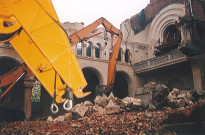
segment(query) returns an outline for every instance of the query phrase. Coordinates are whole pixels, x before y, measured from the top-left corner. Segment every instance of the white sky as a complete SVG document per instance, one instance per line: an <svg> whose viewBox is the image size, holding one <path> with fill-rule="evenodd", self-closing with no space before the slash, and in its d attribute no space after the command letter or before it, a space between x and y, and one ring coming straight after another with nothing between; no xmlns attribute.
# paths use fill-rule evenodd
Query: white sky
<svg viewBox="0 0 205 135"><path fill-rule="evenodd" d="M52 0L52 2L59 18L61 23L62 22L67 22L65 21L74 22L84 22L85 26L86 26L93 22L101 17L105 18L116 27L120 29L120 25L124 20L128 19L138 13L144 8L146 7L150 0Z"/></svg>

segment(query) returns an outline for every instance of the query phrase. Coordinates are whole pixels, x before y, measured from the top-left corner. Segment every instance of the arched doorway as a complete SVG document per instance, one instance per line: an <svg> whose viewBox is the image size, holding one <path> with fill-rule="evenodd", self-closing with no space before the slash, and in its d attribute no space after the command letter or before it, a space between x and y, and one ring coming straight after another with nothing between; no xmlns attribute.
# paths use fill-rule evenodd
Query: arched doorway
<svg viewBox="0 0 205 135"><path fill-rule="evenodd" d="M21 120L22 117L22 120L25 116L23 111L24 109L24 84L22 79L20 79L11 89L0 101L0 105L1 111L0 111L2 115L1 117L4 117L4 120L12 120L10 121L17 120ZM0 76L4 74L9 72L12 69L20 65L20 62L19 62L13 58L5 56L6 57L0 57ZM6 87L1 87L1 93L2 93L10 86L4 86Z"/></svg>
<svg viewBox="0 0 205 135"><path fill-rule="evenodd" d="M121 99L126 97L128 96L128 92L129 86L128 87L129 83L128 85L129 81L128 78L129 78L127 74L124 72L116 72L115 79L113 87L114 91L114 95L119 98Z"/></svg>
<svg viewBox="0 0 205 135"><path fill-rule="evenodd" d="M176 88L182 90L185 88L185 84L184 83L181 79L177 78L173 78L175 79L171 79L168 83L167 85L170 90L170 91L174 89L172 88Z"/></svg>
<svg viewBox="0 0 205 135"><path fill-rule="evenodd" d="M85 92L91 91L91 94L85 97L86 98L78 99L74 98L74 100L75 104L86 101L86 100L89 101L94 102L95 96L96 98L96 94L95 92L96 86L100 85L102 81L102 78L99 72L95 69L91 67L87 67L82 69L84 75L87 82L87 86L82 90Z"/></svg>

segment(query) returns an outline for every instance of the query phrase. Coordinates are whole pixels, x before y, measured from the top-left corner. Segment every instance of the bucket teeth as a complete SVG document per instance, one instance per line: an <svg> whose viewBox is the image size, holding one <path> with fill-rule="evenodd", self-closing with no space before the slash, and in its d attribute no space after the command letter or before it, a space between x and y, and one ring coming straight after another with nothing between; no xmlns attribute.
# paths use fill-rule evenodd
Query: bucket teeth
<svg viewBox="0 0 205 135"><path fill-rule="evenodd" d="M82 98L87 96L92 93L90 92L85 92L85 93L81 90L83 89L77 89L79 90L74 90L73 93L77 98Z"/></svg>

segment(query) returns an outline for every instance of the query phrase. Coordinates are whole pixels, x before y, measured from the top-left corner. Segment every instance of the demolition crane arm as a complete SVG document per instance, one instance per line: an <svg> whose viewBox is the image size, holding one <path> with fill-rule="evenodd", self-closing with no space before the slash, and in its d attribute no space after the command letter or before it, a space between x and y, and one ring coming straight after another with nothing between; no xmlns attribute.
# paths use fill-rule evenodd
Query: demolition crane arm
<svg viewBox="0 0 205 135"><path fill-rule="evenodd" d="M97 34L92 36L92 35L89 37L85 37L89 34L94 30L100 25L102 24L104 26L105 30L111 34L111 38L112 37L110 50L111 50L108 66L107 82L107 86L106 91L107 91L112 88L114 82L115 76L115 69L117 62L118 55L122 39L123 35L122 35L121 31L116 28L104 18L100 18L94 22L86 27L85 27L79 31L69 36L69 39L72 46L77 44L78 42L86 40L89 38L97 35L101 33L97 33ZM117 39L115 45L113 45L113 41L114 35L117 35Z"/></svg>
<svg viewBox="0 0 205 135"><path fill-rule="evenodd" d="M1 76L0 77L0 88L6 86L10 85L0 96L0 100L4 97L15 84L23 77L27 77L32 75L32 73L28 67L23 63L24 64L22 64L19 66L13 69L7 73Z"/></svg>

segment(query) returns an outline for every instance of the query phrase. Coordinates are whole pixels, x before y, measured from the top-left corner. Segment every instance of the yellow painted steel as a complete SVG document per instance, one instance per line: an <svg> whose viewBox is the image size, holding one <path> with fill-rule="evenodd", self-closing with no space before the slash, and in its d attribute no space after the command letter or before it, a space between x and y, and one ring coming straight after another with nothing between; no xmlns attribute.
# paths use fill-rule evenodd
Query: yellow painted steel
<svg viewBox="0 0 205 135"><path fill-rule="evenodd" d="M23 28L21 32L13 38L10 42L15 49L41 83L53 98L54 94L55 72L57 72L56 87L57 89L56 93L57 95L56 100L59 104L65 101L65 99L62 99L62 96L65 92L61 89L65 87L64 83L72 90L76 97L81 98L91 93L89 92L83 94L82 90L87 84L80 67L75 56L65 32L61 27L57 16L52 4L50 0L13 0L14 2L13 8L13 12L10 17L14 17L17 20L16 25L20 25ZM4 14L3 16L0 11L0 17L5 19ZM4 1L5 0L0 0L0 3ZM61 78L63 81L62 83Z"/></svg>

